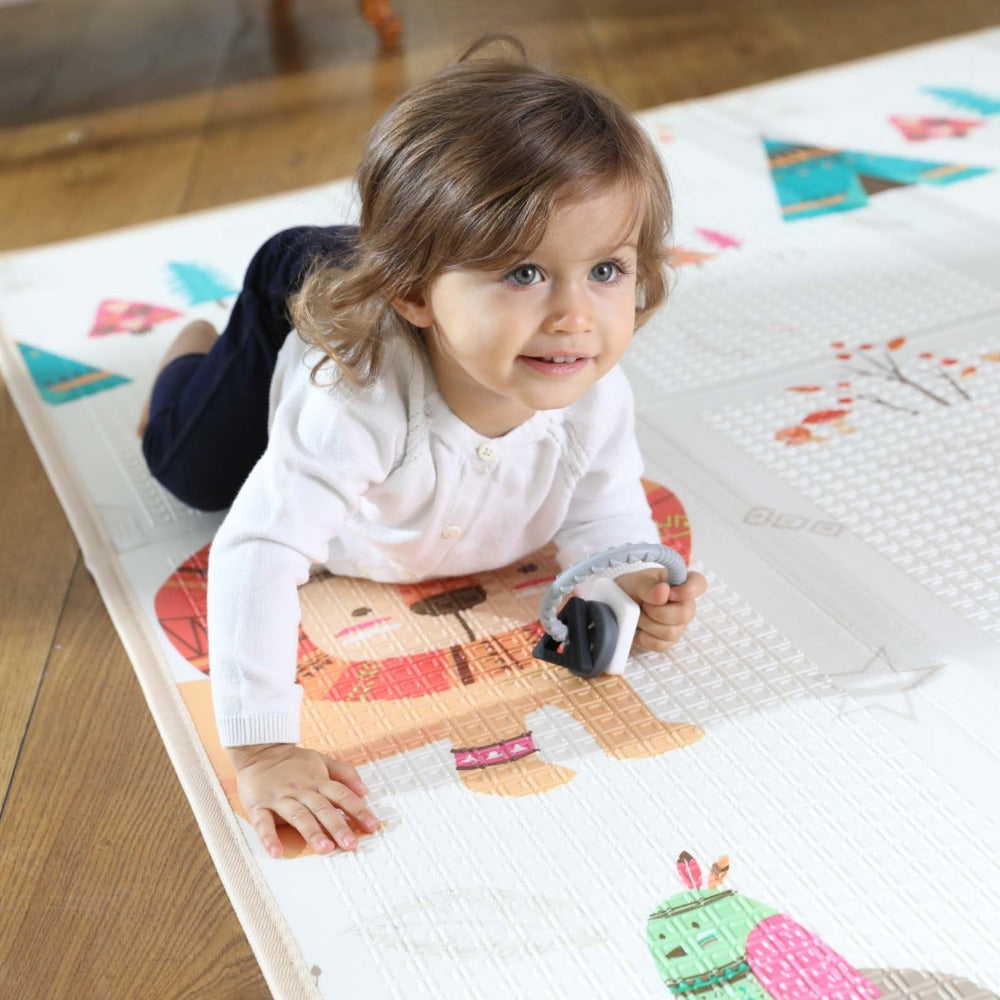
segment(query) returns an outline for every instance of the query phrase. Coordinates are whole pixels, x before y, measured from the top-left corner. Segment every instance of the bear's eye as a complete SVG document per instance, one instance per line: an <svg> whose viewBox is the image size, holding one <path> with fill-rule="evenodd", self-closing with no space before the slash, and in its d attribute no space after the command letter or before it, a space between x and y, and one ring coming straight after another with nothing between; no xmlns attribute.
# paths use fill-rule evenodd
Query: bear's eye
<svg viewBox="0 0 1000 1000"><path fill-rule="evenodd" d="M692 927L696 929L700 928L700 924L696 921L692 921Z"/></svg>
<svg viewBox="0 0 1000 1000"><path fill-rule="evenodd" d="M537 571L538 567L534 563L529 563L519 567L518 571L525 574Z"/></svg>
<svg viewBox="0 0 1000 1000"><path fill-rule="evenodd" d="M353 617L362 617L366 615L371 613L371 609L367 607L361 607L354 609L351 613Z"/></svg>
<svg viewBox="0 0 1000 1000"><path fill-rule="evenodd" d="M665 939L665 935L661 933L660 935L659 933L659 938L660 940L664 940Z"/></svg>

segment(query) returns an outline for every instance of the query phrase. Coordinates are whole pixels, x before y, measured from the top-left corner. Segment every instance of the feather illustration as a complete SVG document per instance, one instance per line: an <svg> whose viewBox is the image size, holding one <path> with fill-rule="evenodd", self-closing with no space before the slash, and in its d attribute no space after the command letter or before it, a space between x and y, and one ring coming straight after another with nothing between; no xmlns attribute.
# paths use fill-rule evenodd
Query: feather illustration
<svg viewBox="0 0 1000 1000"><path fill-rule="evenodd" d="M682 851L677 862L677 868L682 880L687 887L693 889L701 887L702 875L700 866L694 857L686 851Z"/></svg>
<svg viewBox="0 0 1000 1000"><path fill-rule="evenodd" d="M717 887L724 881L728 874L729 870L729 860L728 855L722 855L712 864L707 884L707 888L712 889Z"/></svg>

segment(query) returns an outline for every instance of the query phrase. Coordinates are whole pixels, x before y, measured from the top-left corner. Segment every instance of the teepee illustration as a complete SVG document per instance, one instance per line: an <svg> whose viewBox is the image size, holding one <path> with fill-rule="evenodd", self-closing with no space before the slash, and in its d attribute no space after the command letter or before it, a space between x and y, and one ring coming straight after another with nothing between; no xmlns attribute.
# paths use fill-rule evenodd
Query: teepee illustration
<svg viewBox="0 0 1000 1000"><path fill-rule="evenodd" d="M869 197L890 189L917 184L942 185L964 180L990 172L991 168L918 160L860 151L841 150L764 138L764 143L784 219L790 221L837 212L850 211L867 205Z"/></svg>
<svg viewBox="0 0 1000 1000"><path fill-rule="evenodd" d="M983 125L983 119L957 118L938 116L904 115L891 115L888 120L909 141L922 141L931 139L954 138L962 138L973 129Z"/></svg>
<svg viewBox="0 0 1000 1000"><path fill-rule="evenodd" d="M100 303L88 337L98 337L116 333L126 333L139 334L148 332L158 323L181 316L181 313L168 307L157 306L148 303L115 299L106 299Z"/></svg>
<svg viewBox="0 0 1000 1000"><path fill-rule="evenodd" d="M129 378L66 357L48 352L20 342L18 346L29 373L43 399L48 403L58 405L88 395L94 394L128 382Z"/></svg>

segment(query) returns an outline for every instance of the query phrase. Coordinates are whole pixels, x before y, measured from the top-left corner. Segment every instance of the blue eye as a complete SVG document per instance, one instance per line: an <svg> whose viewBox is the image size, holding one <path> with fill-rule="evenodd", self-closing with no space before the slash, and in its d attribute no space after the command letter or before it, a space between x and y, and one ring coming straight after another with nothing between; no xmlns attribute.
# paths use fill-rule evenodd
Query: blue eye
<svg viewBox="0 0 1000 1000"><path fill-rule="evenodd" d="M535 284L540 278L540 273L537 266L529 264L525 264L517 267L506 275L507 279L518 285L525 286Z"/></svg>
<svg viewBox="0 0 1000 1000"><path fill-rule="evenodd" d="M619 265L612 261L606 261L598 264L592 268L590 273L592 278L597 281L603 283L607 283L614 280L622 273Z"/></svg>

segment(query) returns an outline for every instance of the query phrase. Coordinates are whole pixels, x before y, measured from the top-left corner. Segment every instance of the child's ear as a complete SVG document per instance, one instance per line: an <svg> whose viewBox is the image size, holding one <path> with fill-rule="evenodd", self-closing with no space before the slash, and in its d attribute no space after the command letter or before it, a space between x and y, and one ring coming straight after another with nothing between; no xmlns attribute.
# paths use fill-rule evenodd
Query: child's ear
<svg viewBox="0 0 1000 1000"><path fill-rule="evenodd" d="M433 314L427 294L422 291L415 291L406 295L393 299L391 304L400 315L413 325L419 328L428 328L433 325Z"/></svg>

